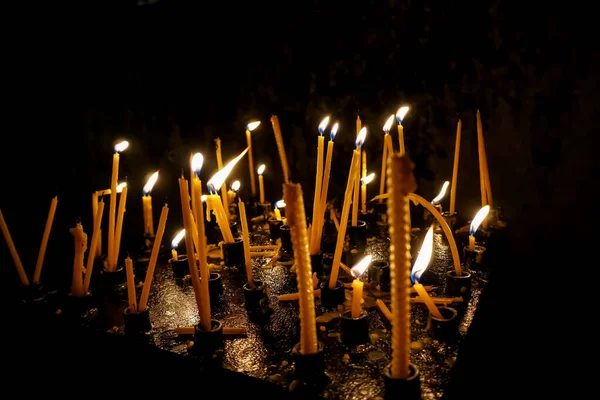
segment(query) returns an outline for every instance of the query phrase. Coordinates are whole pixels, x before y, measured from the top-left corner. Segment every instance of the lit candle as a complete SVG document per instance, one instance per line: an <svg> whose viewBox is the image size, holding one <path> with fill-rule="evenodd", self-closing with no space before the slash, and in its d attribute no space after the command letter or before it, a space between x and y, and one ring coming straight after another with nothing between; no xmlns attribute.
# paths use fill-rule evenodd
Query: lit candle
<svg viewBox="0 0 600 400"><path fill-rule="evenodd" d="M229 220L229 195L227 189L226 181L223 181L223 185L221 187L221 195L225 212ZM221 146L221 142L220 138L215 138L216 148L216 152L217 164L218 170L221 170L223 166L222 157Z"/></svg>
<svg viewBox="0 0 600 400"><path fill-rule="evenodd" d="M416 183L412 171L413 165L407 155L393 155L389 157L387 174L388 178L388 190L390 194L387 211L390 237L390 265L392 318L391 322L392 328L392 350L391 377L397 379L406 379L409 375L410 330L409 305L410 244L409 202L407 195L416 189Z"/></svg>
<svg viewBox="0 0 600 400"><path fill-rule="evenodd" d="M447 191L448 186L450 185L450 181L445 181L440 191L437 196L433 199L432 198L431 204L439 208L441 212L441 206L440 202L444 197Z"/></svg>
<svg viewBox="0 0 600 400"><path fill-rule="evenodd" d="M195 200L196 191L194 189L194 185L200 185L199 179L196 179L196 171L200 171L203 165L204 159L202 153L196 153L191 155L190 162L190 169L191 191L190 195L191 199L192 221L193 223L195 220L197 202Z"/></svg>
<svg viewBox="0 0 600 400"><path fill-rule="evenodd" d="M114 258L113 254L115 249L114 240L115 242L115 230L117 202L117 188L120 152L124 151L129 145L128 141L124 141L114 145L113 163L112 168L110 200L109 213L108 243L108 271L114 271L113 267L110 263Z"/></svg>
<svg viewBox="0 0 600 400"><path fill-rule="evenodd" d="M320 202L323 180L323 168L324 146L324 139L323 135L330 119L328 115L321 122L318 127L317 163L316 168L315 189L313 201L312 227L310 233L310 254L314 255L320 253L320 243L319 230L317 227L319 224L321 212L320 211Z"/></svg>
<svg viewBox="0 0 600 400"><path fill-rule="evenodd" d="M159 171L152 174L143 188L143 194L142 198L143 204L143 212L144 230L144 234L152 236L154 235L153 215L152 208L152 199L151 194L153 187L156 182L158 178Z"/></svg>
<svg viewBox="0 0 600 400"><path fill-rule="evenodd" d="M235 200L237 192L239 191L241 184L239 180L235 180L231 186L230 190L228 190L228 200L229 204L233 204Z"/></svg>
<svg viewBox="0 0 600 400"><path fill-rule="evenodd" d="M177 248L181 240L185 237L186 231L185 229L181 229L176 235L173 239L171 243L171 247L172 259L174 260L178 260L178 257Z"/></svg>
<svg viewBox="0 0 600 400"><path fill-rule="evenodd" d="M0 227L1 229L10 253L17 270L21 283L25 286L29 286L30 284L29 280L25 272L24 268L17 251L4 218L1 209L0 212Z"/></svg>
<svg viewBox="0 0 600 400"><path fill-rule="evenodd" d="M283 200L280 200L275 203L275 207L274 211L276 219L278 220L282 220L280 209L285 208L286 204Z"/></svg>
<svg viewBox="0 0 600 400"><path fill-rule="evenodd" d="M367 212L366 202L367 196L367 185L374 179L375 175L376 174L372 173L367 176L366 174L362 179L361 177L361 208L363 213ZM365 154L364 152L363 155Z"/></svg>
<svg viewBox="0 0 600 400"><path fill-rule="evenodd" d="M318 349L312 273L310 254L302 189L299 184L293 184L285 183L283 187L284 198L289 208L288 219L295 262L296 273L298 285L300 317L300 355L313 354L317 353Z"/></svg>
<svg viewBox="0 0 600 400"><path fill-rule="evenodd" d="M342 210L341 219L339 223L337 240L331 271L329 283L329 288L334 289L337 281L345 237L352 196L356 174L358 174L360 158L360 153L358 149L364 142L366 135L366 129L362 129L355 142L357 149L353 151L353 155L349 172L347 184L344 197L344 201Z"/></svg>
<svg viewBox="0 0 600 400"><path fill-rule="evenodd" d="M250 179L252 196L256 196L256 183L254 173L253 155L252 150L251 132L259 126L261 122L259 121L249 123L246 127L246 134L248 154L248 160L250 175Z"/></svg>
<svg viewBox="0 0 600 400"><path fill-rule="evenodd" d="M88 253L88 257L84 281L84 293L88 293L92 275L95 260L96 256L96 249L100 242L101 234L101 223L104 210L105 204L102 199L98 204L98 209L95 215L94 222L94 230L92 234L92 239L89 252Z"/></svg>
<svg viewBox="0 0 600 400"><path fill-rule="evenodd" d="M97 191L92 194L93 202L93 207L92 218L96 221L95 217L98 211L98 197L106 195L110 195L111 192L110 189L103 190ZM102 230L101 228L97 243L95 256L99 258L102 254ZM94 226L93 229L96 230L96 226Z"/></svg>
<svg viewBox="0 0 600 400"><path fill-rule="evenodd" d="M364 284L361 280L362 276L370 264L372 259L372 255L368 255L365 257L351 269L351 274L354 279L352 283L352 301L351 314L352 318L359 318L362 310L363 288Z"/></svg>
<svg viewBox="0 0 600 400"><path fill-rule="evenodd" d="M358 194L360 186L360 167L358 167L355 173L354 182L354 193L352 213L352 226L357 226L358 222L358 212L359 194ZM357 140L357 147L355 152L358 152L358 158L360 163L361 153L361 147L364 142L364 138L361 142ZM358 136L366 137L366 128L362 128Z"/></svg>
<svg viewBox="0 0 600 400"><path fill-rule="evenodd" d="M483 190L485 194L486 203L484 205L482 199L482 206L489 204L490 206L492 203L492 193L490 184L485 145L483 134L483 130L481 118L479 110L478 109L476 114L477 124L478 150L479 155L480 171L480 181L483 185Z"/></svg>
<svg viewBox="0 0 600 400"><path fill-rule="evenodd" d="M121 193L118 210L117 217L117 221L115 230L114 249L112 253L113 255L113 259L109 261L109 271L115 271L117 266L120 249L121 238L122 234L122 230L126 203L128 190L127 183L123 182L117 186L117 193Z"/></svg>
<svg viewBox="0 0 600 400"><path fill-rule="evenodd" d="M486 205L479 210L473 219L470 225L469 234L469 249L474 251L475 247L475 238L474 236L476 232L480 225L487 216L490 209L490 205Z"/></svg>
<svg viewBox="0 0 600 400"><path fill-rule="evenodd" d="M242 227L243 243L245 259L245 263L247 279L249 284L252 289L256 287L254 283L253 276L252 266L251 262L250 245L250 241L248 224L247 219L244 202L240 200L238 205L239 209L240 218Z"/></svg>
<svg viewBox="0 0 600 400"><path fill-rule="evenodd" d="M450 199L450 215L453 215L455 212L456 188L457 183L458 169L459 164L460 148L462 125L462 123L459 118L457 125L456 137L453 170Z"/></svg>
<svg viewBox="0 0 600 400"><path fill-rule="evenodd" d="M43 264L44 259L47 246L57 206L58 201L58 197L56 196L52 199L49 211L39 251L34 274L33 281L35 283L39 282L41 275Z"/></svg>
<svg viewBox="0 0 600 400"><path fill-rule="evenodd" d="M277 146L283 173L284 177L284 182L289 182L289 169L283 140L280 126L278 118L276 115L272 115L271 120L272 125Z"/></svg>
<svg viewBox="0 0 600 400"><path fill-rule="evenodd" d="M409 107L405 106L399 108L396 114L396 119L398 123L398 132L400 151L400 155L403 155L405 153L405 149L404 136L402 122L405 116L409 110Z"/></svg>
<svg viewBox="0 0 600 400"><path fill-rule="evenodd" d="M366 185L364 188L364 192L363 190L362 183L362 179L366 178L367 174L367 158L366 151L363 151L361 155L362 157L362 166L360 178L361 186L361 208L362 212L366 213Z"/></svg>
<svg viewBox="0 0 600 400"><path fill-rule="evenodd" d="M260 165L257 171L259 178L259 190L260 204L265 204L264 187L264 183L263 174L265 170L266 166L264 164Z"/></svg>
<svg viewBox="0 0 600 400"><path fill-rule="evenodd" d="M393 149L392 140L389 132L393 123L395 116L392 114L385 123L383 127L384 135L383 147L381 172L380 183L380 195L383 195L385 192L385 188L387 165L387 157L393 153ZM380 198L378 202L383 203L383 198Z"/></svg>
<svg viewBox="0 0 600 400"><path fill-rule="evenodd" d="M127 296L128 294L129 312L132 313L136 313L138 309L137 306L136 293L134 276L133 265L132 259L128 256L125 260L126 276Z"/></svg>
<svg viewBox="0 0 600 400"><path fill-rule="evenodd" d="M168 206L166 203L162 209L158 227L153 245L151 254L141 295L139 305L139 311L142 312L147 309L147 303L152 282L157 261L166 224L169 210Z"/></svg>
<svg viewBox="0 0 600 400"><path fill-rule="evenodd" d="M430 227L427 232L417 258L412 269L411 275L411 279L414 283L413 287L427 307L431 315L439 319L443 319L443 317L432 299L424 287L418 282L423 273L427 268L429 264L433 250L433 227Z"/></svg>
<svg viewBox="0 0 600 400"><path fill-rule="evenodd" d="M75 255L74 256L73 271L71 291L71 295L78 297L81 297L85 295L83 288L83 273L84 253L87 248L87 235L83 230L81 223L78 222L75 228L71 228L70 231L74 238Z"/></svg>
<svg viewBox="0 0 600 400"><path fill-rule="evenodd" d="M320 196L320 203L319 208L320 212L318 216L318 220L316 225L318 230L317 237L320 238L322 237L322 233L324 222L324 215L326 208L326 206L330 176L334 141L340 124L336 122L333 126L330 132L330 139L328 143L325 164L323 182L321 191ZM320 240L316 244L319 250L321 244Z"/></svg>

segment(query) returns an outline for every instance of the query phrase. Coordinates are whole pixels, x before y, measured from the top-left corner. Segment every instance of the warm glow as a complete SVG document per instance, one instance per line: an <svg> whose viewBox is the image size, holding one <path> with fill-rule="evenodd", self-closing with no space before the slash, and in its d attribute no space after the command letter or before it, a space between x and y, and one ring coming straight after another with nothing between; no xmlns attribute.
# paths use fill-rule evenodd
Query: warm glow
<svg viewBox="0 0 600 400"><path fill-rule="evenodd" d="M399 108L396 114L396 118L398 122L398 123L402 123L403 120L409 110L409 108L408 106L404 106Z"/></svg>
<svg viewBox="0 0 600 400"><path fill-rule="evenodd" d="M226 165L210 179L207 183L208 190L214 193L221 187L239 160L245 155L249 148L246 148L243 152L239 154L236 158L232 160Z"/></svg>
<svg viewBox="0 0 600 400"><path fill-rule="evenodd" d="M185 235L185 229L183 229L179 231L174 238L171 243L171 248L173 249L177 248L180 242L183 238Z"/></svg>
<svg viewBox="0 0 600 400"><path fill-rule="evenodd" d="M330 132L330 139L333 140L334 140L337 134L337 132L339 127L339 123L337 121L333 126Z"/></svg>
<svg viewBox="0 0 600 400"><path fill-rule="evenodd" d="M327 116L321 122L318 127L318 131L321 136L323 135L326 128L329 122L330 118L331 117Z"/></svg>
<svg viewBox="0 0 600 400"><path fill-rule="evenodd" d="M280 200L275 203L275 207L281 209L281 208L285 208L286 206L286 202L285 204L284 200Z"/></svg>
<svg viewBox="0 0 600 400"><path fill-rule="evenodd" d="M204 202L202 203L206 202L207 196L208 195L201 195L201 202Z"/></svg>
<svg viewBox="0 0 600 400"><path fill-rule="evenodd" d="M159 171L156 171L156 172L152 174L143 188L143 194L146 195L150 195L154 185L157 182Z"/></svg>
<svg viewBox="0 0 600 400"><path fill-rule="evenodd" d="M469 234L470 235L474 235L479 227L480 225L487 216L490 210L490 206L486 205L480 209L473 219L470 225Z"/></svg>
<svg viewBox="0 0 600 400"><path fill-rule="evenodd" d="M262 122L258 121L254 121L256 122L252 122L247 125L246 128L248 131L252 131L256 129L260 124Z"/></svg>
<svg viewBox="0 0 600 400"><path fill-rule="evenodd" d="M240 189L241 184L239 180L235 180L231 186L231 189L236 192Z"/></svg>
<svg viewBox="0 0 600 400"><path fill-rule="evenodd" d="M375 175L375 173L372 173L363 178L361 178L361 183L366 185L367 184L368 184L374 179Z"/></svg>
<svg viewBox="0 0 600 400"><path fill-rule="evenodd" d="M437 205L442 200L446 193L448 187L450 183L449 181L445 181L439 193L431 202L433 205Z"/></svg>
<svg viewBox="0 0 600 400"><path fill-rule="evenodd" d="M114 146L115 153L116 152L121 152L128 148L129 144L128 141L122 141Z"/></svg>
<svg viewBox="0 0 600 400"><path fill-rule="evenodd" d="M388 134L394 121L394 115L392 114L388 119L384 125L383 127L383 131Z"/></svg>
<svg viewBox="0 0 600 400"><path fill-rule="evenodd" d="M263 163L262 166L261 164L257 170L258 175L262 175L264 172L266 167Z"/></svg>
<svg viewBox="0 0 600 400"><path fill-rule="evenodd" d="M361 147L364 143L366 138L367 132L367 131L366 127L363 127L358 134L355 142L356 146L357 147Z"/></svg>
<svg viewBox="0 0 600 400"><path fill-rule="evenodd" d="M433 250L433 226L428 229L426 234L422 245L416 260L413 266L411 273L411 279L413 282L418 281L427 268L430 262Z"/></svg>
<svg viewBox="0 0 600 400"><path fill-rule="evenodd" d="M195 153L192 158L191 163L191 167L193 172L197 175L199 175L203 165L203 155L200 153Z"/></svg>
<svg viewBox="0 0 600 400"><path fill-rule="evenodd" d="M367 255L359 262L354 266L352 267L350 271L353 278L357 279L361 277L364 273L370 264L372 259L372 255Z"/></svg>
<svg viewBox="0 0 600 400"><path fill-rule="evenodd" d="M127 186L127 182L121 182L123 183L118 184L116 188L116 191L117 193L121 193L123 189Z"/></svg>

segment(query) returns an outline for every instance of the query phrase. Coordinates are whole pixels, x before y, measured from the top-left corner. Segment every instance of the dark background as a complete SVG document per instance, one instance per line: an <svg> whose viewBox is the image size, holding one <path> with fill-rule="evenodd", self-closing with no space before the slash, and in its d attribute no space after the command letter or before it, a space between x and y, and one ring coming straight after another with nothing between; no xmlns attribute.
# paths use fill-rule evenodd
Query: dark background
<svg viewBox="0 0 600 400"><path fill-rule="evenodd" d="M513 223L511 271L522 261L524 277L540 262L551 272L564 250L573 236L564 232L584 232L588 215L584 208L597 194L595 146L588 141L600 122L597 111L599 55L596 51L591 13L575 4L554 5L539 2L305 1L191 5L186 2L163 0L148 4L132 2L88 2L85 9L62 9L58 4L10 6L6 14L2 83L2 194L0 204L26 269L32 272L49 204L54 193L59 194L59 206L46 259L45 280L58 287L69 284L73 249L69 230L80 217L91 238L91 192L109 187L113 144L124 137L131 145L121 158L120 181L127 177L130 186L122 249L137 250L142 235L141 190L148 175L159 168L161 173L153 194L156 219L166 197L170 208L166 238L181 227L177 179L183 169L187 176L189 152L201 151L206 158L201 177L205 183L216 170L213 138L221 137L225 162L245 148L244 125L258 119L263 123L253 134L255 166L266 163L267 200L280 200L282 177L269 117L279 115L293 180L303 184L306 204L310 207L314 183L317 125L326 114L341 122L336 144L330 197L343 196L358 113L369 132L364 148L368 152L369 170L379 175L384 121L404 103L412 107L404 122L407 149L415 164L420 194L432 199L445 180L451 179L456 121L460 116L463 126L457 202L458 212L469 219L480 207L475 112L481 110L494 200ZM2 245L2 283L8 292L18 283L9 253ZM242 181L242 195L248 198L249 180L245 158L231 176ZM370 196L378 193L378 177L370 186ZM581 202L577 212L567 210L572 201ZM525 255L536 261L525 263Z"/></svg>

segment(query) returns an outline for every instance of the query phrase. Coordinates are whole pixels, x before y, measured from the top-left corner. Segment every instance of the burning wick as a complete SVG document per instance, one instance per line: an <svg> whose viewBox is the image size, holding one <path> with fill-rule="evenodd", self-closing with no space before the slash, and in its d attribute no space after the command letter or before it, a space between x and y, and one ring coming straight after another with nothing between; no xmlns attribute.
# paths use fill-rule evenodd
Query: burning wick
<svg viewBox="0 0 600 400"><path fill-rule="evenodd" d="M450 184L450 182L449 181L445 181L439 193L431 202L434 206L440 205L439 204L444 197L446 193L447 189Z"/></svg>
<svg viewBox="0 0 600 400"><path fill-rule="evenodd" d="M442 315L422 284L418 281L429 265L431 259L433 248L433 227L430 227L427 232L418 256L412 269L411 274L411 279L414 283L413 287L415 290L423 300L429 311L432 316L439 319L443 319Z"/></svg>
<svg viewBox="0 0 600 400"><path fill-rule="evenodd" d="M176 235L172 241L171 243L171 247L172 259L174 260L178 260L178 255L177 250L176 250L181 240L185 237L185 233L186 233L185 229L181 229Z"/></svg>
<svg viewBox="0 0 600 400"><path fill-rule="evenodd" d="M351 314L352 318L359 318L362 310L361 304L363 296L363 289L364 283L360 279L370 264L372 259L372 255L368 255L365 257L350 270L351 274L354 279L352 285L353 292L352 293L352 305Z"/></svg>
<svg viewBox="0 0 600 400"><path fill-rule="evenodd" d="M278 220L282 220L282 218L280 210L281 208L285 208L286 204L284 201L285 200L280 200L275 203L275 207L274 211L276 219Z"/></svg>
<svg viewBox="0 0 600 400"><path fill-rule="evenodd" d="M491 206L487 205L480 209L473 219L470 225L469 234L469 250L475 250L475 238L474 236L476 232L480 225L487 216Z"/></svg>

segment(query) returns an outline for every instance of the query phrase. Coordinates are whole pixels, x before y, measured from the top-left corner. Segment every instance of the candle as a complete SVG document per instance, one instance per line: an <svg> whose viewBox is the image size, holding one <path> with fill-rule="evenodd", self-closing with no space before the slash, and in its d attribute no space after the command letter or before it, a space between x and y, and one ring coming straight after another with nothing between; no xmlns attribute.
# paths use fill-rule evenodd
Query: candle
<svg viewBox="0 0 600 400"><path fill-rule="evenodd" d="M367 212L366 202L367 196L367 185L374 179L375 175L376 174L372 173L367 176L366 174L362 179L361 177L361 197L362 195L361 204L361 208L363 213Z"/></svg>
<svg viewBox="0 0 600 400"><path fill-rule="evenodd" d="M229 189L228 192L228 200L229 204L233 204L235 200L237 192L239 191L241 184L239 180L237 180L232 183L230 191Z"/></svg>
<svg viewBox="0 0 600 400"><path fill-rule="evenodd" d="M185 229L181 229L175 236L171 242L171 249L172 259L174 260L178 260L178 255L177 250L176 250L181 240L185 237L186 231Z"/></svg>
<svg viewBox="0 0 600 400"><path fill-rule="evenodd" d="M259 126L261 122L259 121L249 123L246 127L246 134L248 154L248 160L250 175L251 190L252 196L256 196L256 183L254 173L253 155L252 150L251 132Z"/></svg>
<svg viewBox="0 0 600 400"><path fill-rule="evenodd" d="M383 127L384 135L382 155L382 161L380 183L380 195L383 195L385 192L385 188L387 165L387 161L388 155L393 154L393 150L391 138L389 132L393 123L395 116L392 114L387 120ZM383 203L383 198L379 198L379 203Z"/></svg>
<svg viewBox="0 0 600 400"><path fill-rule="evenodd" d="M333 126L330 132L330 140L328 141L322 187L320 197L318 220L316 224L318 230L317 235L318 239L322 237L322 233L324 222L324 215L326 208L326 204L329 184L334 141L340 124L336 122ZM321 243L319 239L317 244L319 252ZM315 225L314 221L312 225Z"/></svg>
<svg viewBox="0 0 600 400"><path fill-rule="evenodd" d="M392 351L391 374L392 378L405 379L409 376L409 347L410 343L409 294L410 248L410 241L409 204L407 195L416 189L415 179L412 173L413 165L407 155L393 155L389 158L387 175L389 196L387 212L390 236L390 266L392 317Z"/></svg>
<svg viewBox="0 0 600 400"><path fill-rule="evenodd" d="M251 260L250 249L250 242L248 225L244 202L240 200L239 203L239 210L241 223L242 227L243 243L245 259L246 273L248 282L251 288L255 288L256 287L254 283L253 276Z"/></svg>
<svg viewBox="0 0 600 400"><path fill-rule="evenodd" d="M97 253L95 251L100 242L101 236L101 223L104 210L105 204L103 200L101 200L98 205L98 209L95 215L94 222L94 230L92 234L92 239L89 252L88 253L88 257L84 281L84 287L83 289L84 293L88 293L92 275L94 265L94 261Z"/></svg>
<svg viewBox="0 0 600 400"><path fill-rule="evenodd" d="M25 286L29 286L30 284L29 280L26 274L23 266L13 241L9 230L1 210L0 211L0 227L1 229L10 253L18 273L21 283Z"/></svg>
<svg viewBox="0 0 600 400"><path fill-rule="evenodd" d="M352 301L351 314L352 318L359 318L362 310L363 288L364 284L361 280L362 276L370 264L372 259L372 255L367 255L351 269L351 274L354 279L352 283Z"/></svg>
<svg viewBox="0 0 600 400"><path fill-rule="evenodd" d="M120 152L124 151L129 145L128 141L124 141L114 145L113 163L112 168L110 200L109 215L108 244L108 270L113 272L116 268L111 265L111 262L114 258L114 254L115 247L114 243L115 237L115 231L117 200L117 187L119 164Z"/></svg>
<svg viewBox="0 0 600 400"><path fill-rule="evenodd" d="M412 269L411 275L411 279L414 283L413 287L424 302L432 316L439 319L444 319L434 302L425 289L419 282L421 276L428 266L433 251L433 227L430 227L427 232L417 258Z"/></svg>
<svg viewBox="0 0 600 400"><path fill-rule="evenodd" d="M131 313L136 313L138 309L137 305L135 284L134 277L133 264L132 259L128 256L125 260L126 275L127 295L128 295L129 311Z"/></svg>
<svg viewBox="0 0 600 400"><path fill-rule="evenodd" d="M223 181L223 185L221 187L221 195L225 212L229 220L229 194L227 188L226 181ZM221 170L223 167L221 147L221 143L220 138L215 138L216 148L216 154L218 170Z"/></svg>
<svg viewBox="0 0 600 400"><path fill-rule="evenodd" d="M152 189L158 178L159 171L152 174L143 188L143 194L142 198L143 206L144 233L146 235L154 236L153 216L152 209L152 202L151 193Z"/></svg>
<svg viewBox="0 0 600 400"><path fill-rule="evenodd" d="M288 219L294 255L297 279L298 284L300 320L300 354L315 354L318 350L316 323L311 262L310 256L305 212L302 189L299 184L284 183L283 188L284 198L289 208Z"/></svg>
<svg viewBox="0 0 600 400"><path fill-rule="evenodd" d="M72 278L71 295L78 297L85 296L82 275L83 271L84 253L87 248L87 235L83 231L82 225L78 221L76 227L69 229L74 238L74 242L75 252L73 266L73 274Z"/></svg>
<svg viewBox="0 0 600 400"><path fill-rule="evenodd" d="M264 185L263 173L264 173L266 167L264 164L260 165L257 171L257 172L259 176L259 190L260 204L265 204Z"/></svg>
<svg viewBox="0 0 600 400"><path fill-rule="evenodd" d="M321 214L320 207L321 194L323 181L324 136L323 135L330 119L328 115L321 122L318 127L317 161L316 169L315 188L313 200L313 204L312 225L310 233L310 254L313 255L320 253L320 245L321 239L318 228Z"/></svg>
<svg viewBox="0 0 600 400"><path fill-rule="evenodd" d="M126 203L128 190L127 183L123 182L117 186L117 193L121 193L117 215L117 222L115 230L114 248L113 255L113 259L109 262L109 266L111 271L115 271L117 266L119 257L121 240L123 223L124 218L124 214L126 210Z"/></svg>
<svg viewBox="0 0 600 400"><path fill-rule="evenodd" d="M362 179L366 178L367 176L367 157L366 152L362 152L362 166L360 179L361 183L361 211L366 214L366 185L363 189L362 184Z"/></svg>
<svg viewBox="0 0 600 400"><path fill-rule="evenodd" d="M479 110L478 109L476 114L477 126L478 148L479 157L480 169L480 181L483 185L483 189L485 192L486 203L481 205L483 206L487 204L492 205L492 193L490 184L489 175L487 164L487 159L483 134L482 122Z"/></svg>
<svg viewBox="0 0 600 400"><path fill-rule="evenodd" d="M450 215L454 215L455 211L456 190L458 170L460 151L460 147L462 126L462 122L459 118L457 125L456 137L453 170L450 199Z"/></svg>
<svg viewBox="0 0 600 400"><path fill-rule="evenodd" d="M110 189L103 190L97 191L92 194L93 202L93 209L92 216L95 224L95 217L98 211L98 199L100 196L109 195L111 191ZM96 247L96 257L100 257L102 254L102 229L100 229L100 233L98 239ZM93 229L96 230L96 226L94 226Z"/></svg>
<svg viewBox="0 0 600 400"><path fill-rule="evenodd" d="M450 184L450 182L449 181L445 181L440 191L437 196L433 199L432 198L431 204L435 206L439 206L441 212L441 205L440 203L444 196L445 196L447 189Z"/></svg>
<svg viewBox="0 0 600 400"><path fill-rule="evenodd" d="M280 209L281 208L285 207L286 203L282 200L280 200L275 203L275 207L274 212L276 220L282 220Z"/></svg>
<svg viewBox="0 0 600 400"><path fill-rule="evenodd" d="M355 173L354 182L354 193L352 213L352 226L357 226L358 222L358 210L359 196L358 194L360 186L360 170L358 166ZM361 147L364 142L364 138L360 143L357 138L357 145L356 151L358 152L358 157L359 163L361 156ZM366 137L366 128L362 128L358 136Z"/></svg>
<svg viewBox="0 0 600 400"><path fill-rule="evenodd" d="M359 115L357 115L356 124L356 135L358 136L362 128L362 125L361 120Z"/></svg>
<svg viewBox="0 0 600 400"><path fill-rule="evenodd" d="M192 154L190 160L190 178L192 182L192 186L190 195L191 199L192 221L193 222L195 218L196 212L196 208L197 203L195 201L195 195L196 193L193 189L194 182L194 178L196 174L195 171L201 170L203 163L203 154L199 153Z"/></svg>
<svg viewBox="0 0 600 400"><path fill-rule="evenodd" d="M398 123L398 132L400 151L400 155L403 155L405 153L405 149L404 136L402 122L409 109L409 107L405 106L399 108L396 114L396 119Z"/></svg>
<svg viewBox="0 0 600 400"><path fill-rule="evenodd" d="M277 115L272 115L271 120L272 125L277 146L281 164L282 166L282 170L284 177L284 182L289 182L289 169L284 145L279 122Z"/></svg>
<svg viewBox="0 0 600 400"><path fill-rule="evenodd" d="M329 288L334 289L336 285L341 259L346 234L346 230L350 208L350 204L354 187L355 177L358 172L359 167L360 155L358 149L364 142L366 135L366 129L362 129L355 142L357 149L353 151L353 155L349 172L347 184L344 197L344 201L342 210L341 219L339 223L337 241L334 255L329 283Z"/></svg>
<svg viewBox="0 0 600 400"><path fill-rule="evenodd" d="M39 251L34 274L33 281L35 283L39 282L41 275L42 268L46 250L56 210L58 201L58 197L56 196L52 199L49 211Z"/></svg>
<svg viewBox="0 0 600 400"><path fill-rule="evenodd" d="M470 225L469 232L469 249L474 251L475 247L475 238L474 236L481 223L482 223L489 213L490 207L488 204L479 210L473 219Z"/></svg>

